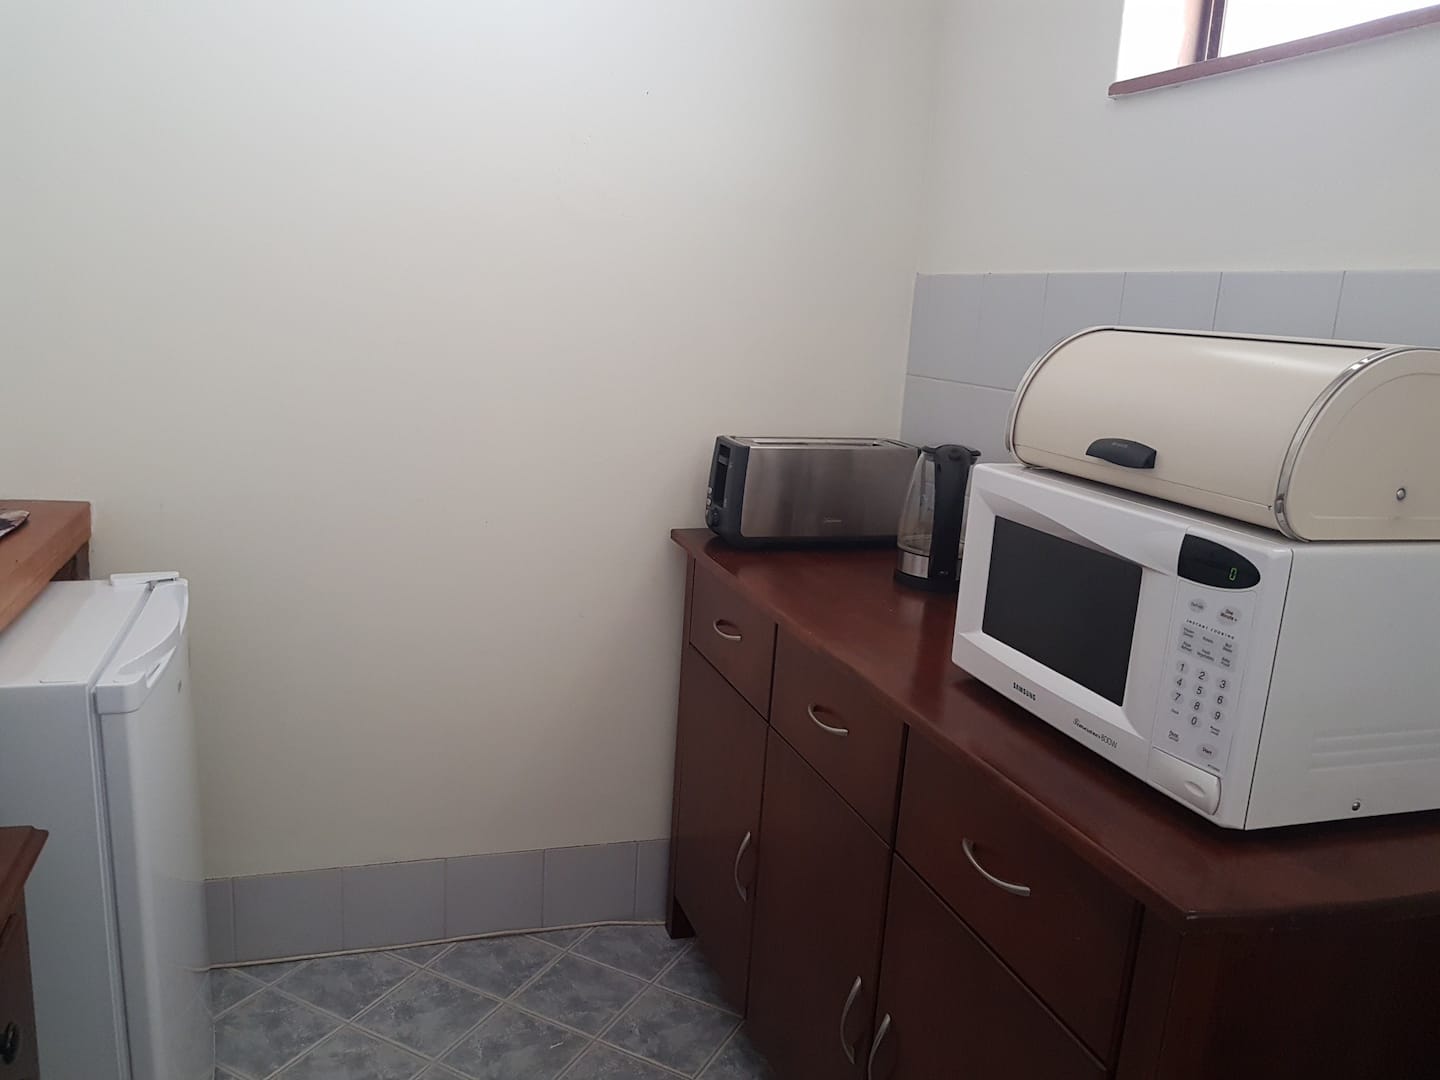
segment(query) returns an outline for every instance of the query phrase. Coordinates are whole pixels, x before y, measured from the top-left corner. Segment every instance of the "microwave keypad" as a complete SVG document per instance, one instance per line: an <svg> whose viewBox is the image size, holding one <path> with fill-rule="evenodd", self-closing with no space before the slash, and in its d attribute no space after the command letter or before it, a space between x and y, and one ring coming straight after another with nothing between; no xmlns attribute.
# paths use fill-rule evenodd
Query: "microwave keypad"
<svg viewBox="0 0 1440 1080"><path fill-rule="evenodd" d="M1223 774L1228 757L1234 707L1238 697L1240 662L1243 652L1243 632L1249 605L1232 595L1220 601L1198 592L1182 596L1177 613L1158 731L1155 744L1212 772Z"/></svg>

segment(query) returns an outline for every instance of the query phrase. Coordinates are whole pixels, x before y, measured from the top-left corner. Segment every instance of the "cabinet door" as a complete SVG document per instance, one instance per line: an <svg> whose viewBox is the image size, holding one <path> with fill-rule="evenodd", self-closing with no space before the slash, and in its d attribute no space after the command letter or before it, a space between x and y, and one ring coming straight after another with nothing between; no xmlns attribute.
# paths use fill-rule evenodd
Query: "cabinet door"
<svg viewBox="0 0 1440 1080"><path fill-rule="evenodd" d="M928 1080L953 1076L1034 1078L1038 1080L1100 1080L1106 1070L900 859L896 858L892 872L870 1080Z"/></svg>
<svg viewBox="0 0 1440 1080"><path fill-rule="evenodd" d="M687 647L682 665L677 746L679 794L676 801L674 897L699 938L700 945L733 1005L743 1012L748 979L755 868L759 845L761 787L765 761L765 734L769 726L693 647Z"/></svg>
<svg viewBox="0 0 1440 1080"><path fill-rule="evenodd" d="M35 1038L34 1012L25 915L23 901L18 909L7 915L0 915L0 1078L6 1080L35 1080L38 1076L38 1054Z"/></svg>
<svg viewBox="0 0 1440 1080"><path fill-rule="evenodd" d="M863 1074L873 1012L890 856L888 847L852 808L772 729L768 746L762 825L765 843L760 855L748 1023L751 1034L779 1075L789 1080L813 1080Z"/></svg>

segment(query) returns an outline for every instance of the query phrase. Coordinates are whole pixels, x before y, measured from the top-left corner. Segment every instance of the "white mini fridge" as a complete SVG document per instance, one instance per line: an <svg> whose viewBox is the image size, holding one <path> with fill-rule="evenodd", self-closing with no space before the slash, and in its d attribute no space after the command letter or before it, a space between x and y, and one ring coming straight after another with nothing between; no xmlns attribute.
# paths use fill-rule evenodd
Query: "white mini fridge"
<svg viewBox="0 0 1440 1080"><path fill-rule="evenodd" d="M50 583L26 612L0 635L0 824L28 824L48 830L51 835L26 889L41 1073L49 1080L198 1080L214 1076L213 1039L204 970L207 964L197 780L188 662L188 585L175 574L116 575L109 580Z"/></svg>

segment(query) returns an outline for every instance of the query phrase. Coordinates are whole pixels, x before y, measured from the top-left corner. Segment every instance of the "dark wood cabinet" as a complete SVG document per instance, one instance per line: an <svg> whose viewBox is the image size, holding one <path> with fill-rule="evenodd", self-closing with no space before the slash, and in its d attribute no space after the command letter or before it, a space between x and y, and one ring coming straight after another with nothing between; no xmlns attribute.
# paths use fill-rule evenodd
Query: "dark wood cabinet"
<svg viewBox="0 0 1440 1080"><path fill-rule="evenodd" d="M8 915L0 929L0 1078L7 1080L36 1080L38 1076L38 1051L36 1045L26 922L23 904Z"/></svg>
<svg viewBox="0 0 1440 1080"><path fill-rule="evenodd" d="M1032 823L1017 799L981 771L943 755L927 735L915 733L908 749L897 851L1101 1058L1109 1060L1129 974L1138 915L1136 903Z"/></svg>
<svg viewBox="0 0 1440 1080"><path fill-rule="evenodd" d="M694 650L688 648L682 665L677 749L678 757L674 860L674 895L732 1003L743 1011L748 981L755 873L759 844L761 795L767 726L739 694Z"/></svg>
<svg viewBox="0 0 1440 1080"><path fill-rule="evenodd" d="M888 551L737 551L697 530L673 534L689 557L677 754L670 930L695 931L736 1005L748 1005L748 1025L782 1080L937 1080L954 1076L1024 1080L1266 1080L1289 1075L1350 1080L1440 1078L1440 812L1243 833L1212 826L1002 698L951 663L955 599L897 587Z"/></svg>
<svg viewBox="0 0 1440 1080"><path fill-rule="evenodd" d="M824 1080L836 1077L862 1077L870 1038L891 850L799 754L772 729L768 743L748 1014L751 1035L784 1080Z"/></svg>
<svg viewBox="0 0 1440 1080"><path fill-rule="evenodd" d="M897 859L892 879L877 1014L877 1034L869 1080L935 1080L942 1077L1024 1078L1032 1080L1100 1080L1106 1070L903 862Z"/></svg>
<svg viewBox="0 0 1440 1080"><path fill-rule="evenodd" d="M896 800L905 733L904 718L870 692L862 680L825 655L802 644L793 634L781 632L777 639L771 723L884 839L893 837Z"/></svg>
<svg viewBox="0 0 1440 1080"><path fill-rule="evenodd" d="M47 832L29 827L0 827L0 1080L38 1080L39 1074L27 926L23 889L26 881L46 841Z"/></svg>
<svg viewBox="0 0 1440 1080"><path fill-rule="evenodd" d="M768 715L775 642L775 624L757 608L709 573L701 572L694 577L689 624L689 641L761 715Z"/></svg>

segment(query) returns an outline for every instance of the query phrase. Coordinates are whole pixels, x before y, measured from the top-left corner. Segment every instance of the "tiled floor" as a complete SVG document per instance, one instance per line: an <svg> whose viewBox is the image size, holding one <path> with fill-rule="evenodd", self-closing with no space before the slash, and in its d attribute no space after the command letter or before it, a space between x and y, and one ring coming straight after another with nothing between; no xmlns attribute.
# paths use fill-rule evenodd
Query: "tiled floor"
<svg viewBox="0 0 1440 1080"><path fill-rule="evenodd" d="M557 1080L673 1080L678 1076L720 1080L770 1080L770 1074L741 1031L739 1018L724 1008L711 974L691 943L671 941L658 926L607 926L586 930L565 930L295 962L212 971L211 994L216 1015L217 1080Z"/></svg>

